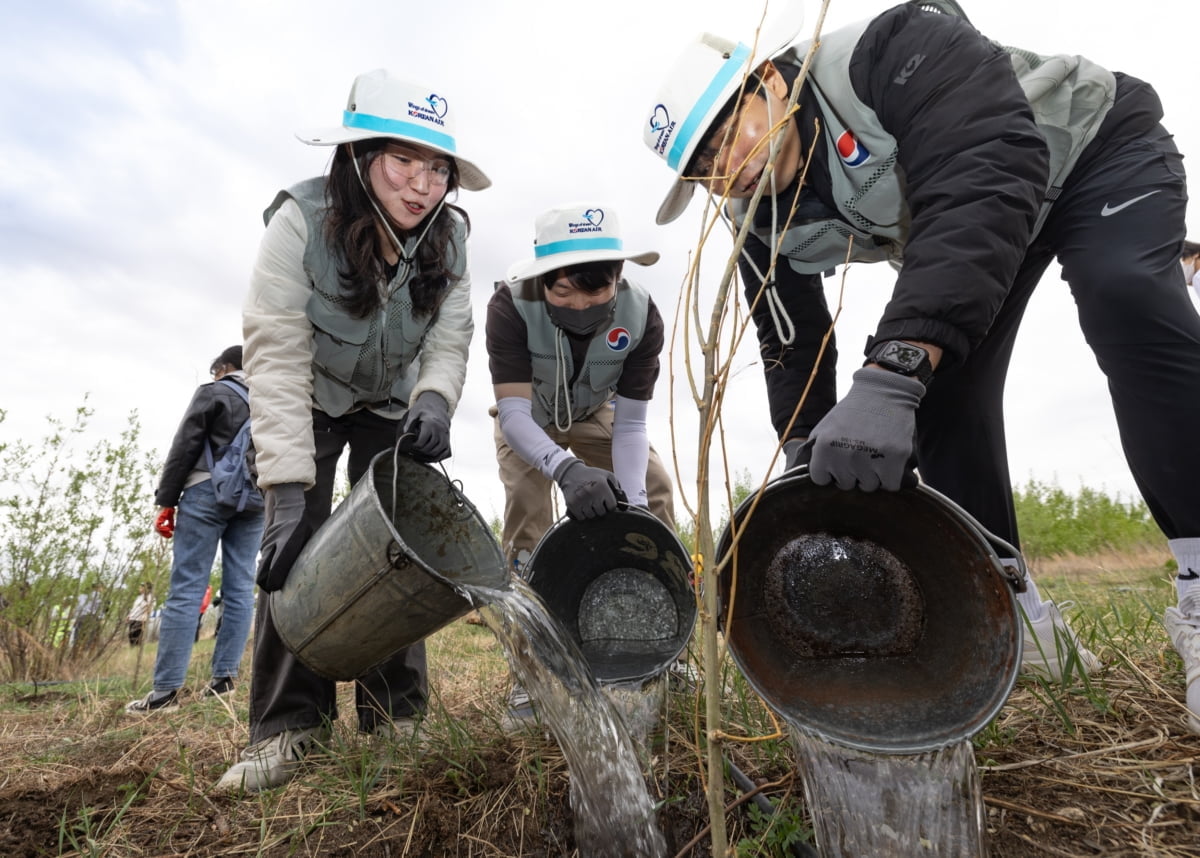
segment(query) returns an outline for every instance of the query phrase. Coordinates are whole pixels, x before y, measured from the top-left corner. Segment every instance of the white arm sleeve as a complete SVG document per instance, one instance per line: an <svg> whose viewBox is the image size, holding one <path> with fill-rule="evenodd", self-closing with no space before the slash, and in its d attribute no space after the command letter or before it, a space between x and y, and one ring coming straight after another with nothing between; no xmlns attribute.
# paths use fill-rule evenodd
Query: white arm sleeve
<svg viewBox="0 0 1200 858"><path fill-rule="evenodd" d="M645 508L649 506L646 488L646 474L649 456L649 444L646 420L648 401L630 399L617 395L615 399L612 444L612 457L615 475L630 504Z"/></svg>
<svg viewBox="0 0 1200 858"><path fill-rule="evenodd" d="M500 428L506 442L525 461L536 468L548 479L553 481L556 470L565 461L574 457L550 438L531 417L532 403L530 399L519 396L499 398L497 405Z"/></svg>

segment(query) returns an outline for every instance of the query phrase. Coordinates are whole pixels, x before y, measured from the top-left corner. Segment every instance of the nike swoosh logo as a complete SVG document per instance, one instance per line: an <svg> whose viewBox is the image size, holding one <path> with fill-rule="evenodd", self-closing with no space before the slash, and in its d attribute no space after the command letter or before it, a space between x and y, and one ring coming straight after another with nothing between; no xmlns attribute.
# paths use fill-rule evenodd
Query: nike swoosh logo
<svg viewBox="0 0 1200 858"><path fill-rule="evenodd" d="M1106 217L1117 213L1148 197L1160 192L1159 190L1155 190L1129 200L1116 206L1111 206L1106 203L1102 209L1101 216Z"/></svg>

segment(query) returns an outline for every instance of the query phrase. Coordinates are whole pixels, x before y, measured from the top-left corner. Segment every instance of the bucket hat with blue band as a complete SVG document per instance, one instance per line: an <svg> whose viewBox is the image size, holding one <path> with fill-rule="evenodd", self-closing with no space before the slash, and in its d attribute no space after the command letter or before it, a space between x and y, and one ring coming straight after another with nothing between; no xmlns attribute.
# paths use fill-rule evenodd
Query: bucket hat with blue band
<svg viewBox="0 0 1200 858"><path fill-rule="evenodd" d="M689 45L671 68L643 122L643 139L646 145L675 172L677 179L658 210L656 222L664 225L674 220L687 208L696 182L683 180L682 176L697 149L708 136L712 123L722 108L742 86L747 76L766 60L776 55L797 39L804 20L803 3L793 0L785 5L785 12L768 27L763 28L754 47L707 33L702 34Z"/></svg>
<svg viewBox="0 0 1200 858"><path fill-rule="evenodd" d="M479 167L459 153L455 132L455 116L453 104L443 91L394 77L386 69L377 69L358 76L353 83L340 126L297 132L296 137L308 145L324 146L377 138L389 138L416 144L454 158L457 164L461 187L470 190L481 190L491 186L491 181Z"/></svg>
<svg viewBox="0 0 1200 858"><path fill-rule="evenodd" d="M506 279L511 284L563 268L590 262L603 261L630 260L640 265L652 265L660 258L656 251L636 252L625 251L619 217L614 209L593 202L569 204L550 209L538 216L535 221L534 257L515 263L509 268Z"/></svg>

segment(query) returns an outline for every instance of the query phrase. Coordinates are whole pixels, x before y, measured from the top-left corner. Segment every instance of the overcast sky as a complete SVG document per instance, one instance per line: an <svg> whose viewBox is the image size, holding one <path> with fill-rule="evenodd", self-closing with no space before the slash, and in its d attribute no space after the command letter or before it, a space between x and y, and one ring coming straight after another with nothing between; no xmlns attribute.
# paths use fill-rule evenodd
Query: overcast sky
<svg viewBox="0 0 1200 858"><path fill-rule="evenodd" d="M655 227L652 218L672 176L641 143L640 124L666 66L702 29L750 42L762 9L754 1L618 0L587 4L542 0L442 0L438 3L292 0L7 0L0 15L0 277L4 285L3 343L7 364L0 386L0 440L42 438L47 415L67 419L88 395L95 410L93 436L114 438L137 409L146 447L165 453L183 410L216 353L241 340L240 308L262 229L261 213L278 189L326 170L329 150L302 145L294 130L338 124L354 75L380 66L427 84L458 107L460 151L492 176L493 188L458 196L472 217L471 263L477 322L466 386L451 432L455 455L445 466L488 520L503 511L487 409L493 399L483 340L485 301L511 262L531 255L534 215L560 202L587 200L619 210L631 249L658 249L664 258L651 269L630 265L627 273L649 288L670 323L699 221L699 204L671 227ZM1030 304L1007 387L1007 420L1013 480L1055 482L1070 491L1083 485L1135 497L1102 378L1080 335L1069 291L1052 268ZM1005 43L1045 52L1077 53L1155 83L1166 106L1166 122L1185 154L1200 151L1194 45L1200 17L1195 5L1077 0L963 0L967 12L980 30ZM753 342L738 353L736 380L724 407L734 473L764 474L774 445ZM652 409L652 442L669 459L672 406L682 490L694 496L696 417L678 347L673 368L666 361ZM839 329L845 384L893 282L885 265L852 268ZM871 16L893 4L881 0L833 0L826 29ZM806 36L812 32L819 5L807 0ZM1200 212L1189 214L1190 235L1200 237Z"/></svg>

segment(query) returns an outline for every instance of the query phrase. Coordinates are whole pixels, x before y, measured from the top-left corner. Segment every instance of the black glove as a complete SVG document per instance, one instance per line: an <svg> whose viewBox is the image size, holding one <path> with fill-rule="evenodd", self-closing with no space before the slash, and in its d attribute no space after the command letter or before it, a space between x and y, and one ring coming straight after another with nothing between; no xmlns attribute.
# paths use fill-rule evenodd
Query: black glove
<svg viewBox="0 0 1200 858"><path fill-rule="evenodd" d="M575 519L588 519L601 516L616 509L621 490L614 474L604 469L591 467L578 458L571 458L560 464L553 477L563 492L569 515Z"/></svg>
<svg viewBox="0 0 1200 858"><path fill-rule="evenodd" d="M284 483L269 487L264 491L266 521L256 582L263 591L272 592L282 587L295 561L314 531L305 515L305 491L301 483Z"/></svg>
<svg viewBox="0 0 1200 858"><path fill-rule="evenodd" d="M406 444L403 438L401 442L401 451L406 452L423 461L432 462L442 461L450 456L450 419L447 402L441 395L433 391L423 391L409 408L402 434L411 436L411 442Z"/></svg>
<svg viewBox="0 0 1200 858"><path fill-rule="evenodd" d="M800 461L809 463L809 473L814 484L826 485L834 481L838 488L871 491L881 488L892 492L917 483L916 475L912 471L914 459L915 413L926 388L919 380L881 369L863 368L854 372L851 389L819 422L800 451Z"/></svg>

